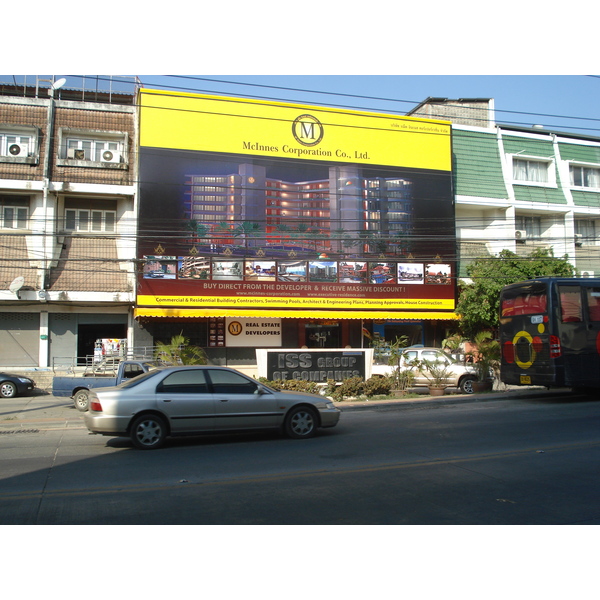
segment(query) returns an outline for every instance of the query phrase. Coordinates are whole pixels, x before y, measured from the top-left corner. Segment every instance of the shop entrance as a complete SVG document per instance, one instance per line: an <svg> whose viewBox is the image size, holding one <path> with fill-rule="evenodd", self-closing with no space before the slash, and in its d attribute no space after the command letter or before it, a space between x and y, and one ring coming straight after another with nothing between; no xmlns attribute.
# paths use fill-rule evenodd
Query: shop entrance
<svg viewBox="0 0 600 600"><path fill-rule="evenodd" d="M339 348L341 343L340 328L338 324L333 325L305 324L305 345L309 348Z"/></svg>
<svg viewBox="0 0 600 600"><path fill-rule="evenodd" d="M122 339L127 337L127 328L126 324L113 324L105 323L103 324L82 324L78 325L77 336L77 355L80 361L85 357L94 355L95 341L102 338Z"/></svg>
<svg viewBox="0 0 600 600"><path fill-rule="evenodd" d="M407 322L403 323L399 322L386 322L388 323L374 325L373 329L375 334L378 334L380 338L384 338L387 343L393 343L396 339L406 335L408 339L408 345L419 345L424 343L424 337L422 324L419 322Z"/></svg>

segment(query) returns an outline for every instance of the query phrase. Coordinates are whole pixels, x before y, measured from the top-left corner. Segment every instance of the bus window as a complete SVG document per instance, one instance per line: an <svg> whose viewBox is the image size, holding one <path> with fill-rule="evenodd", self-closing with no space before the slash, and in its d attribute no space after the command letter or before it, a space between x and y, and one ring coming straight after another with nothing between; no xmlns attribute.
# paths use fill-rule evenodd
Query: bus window
<svg viewBox="0 0 600 600"><path fill-rule="evenodd" d="M587 288L587 299L589 311L589 321L596 322L600 321L600 288L595 287L593 288Z"/></svg>
<svg viewBox="0 0 600 600"><path fill-rule="evenodd" d="M582 311L580 287L578 286L559 286L559 291L561 314L561 319L563 323L570 322L582 322Z"/></svg>
<svg viewBox="0 0 600 600"><path fill-rule="evenodd" d="M545 292L522 292L515 295L506 294L502 299L501 314L508 317L523 315L546 313L547 307L547 297Z"/></svg>

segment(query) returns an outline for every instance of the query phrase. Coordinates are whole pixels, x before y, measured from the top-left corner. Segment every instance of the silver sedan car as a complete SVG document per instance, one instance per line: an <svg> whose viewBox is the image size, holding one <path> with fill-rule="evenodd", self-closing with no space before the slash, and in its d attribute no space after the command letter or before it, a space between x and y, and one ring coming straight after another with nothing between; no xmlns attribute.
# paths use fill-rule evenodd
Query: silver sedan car
<svg viewBox="0 0 600 600"><path fill-rule="evenodd" d="M239 372L225 367L199 366L179 366L154 370L134 378L116 387L91 389L89 399L89 409L83 416L86 427L93 433L111 436L129 436L136 447L142 449L153 449L161 447L167 437L185 435L252 430L281 429L291 438L311 438L319 427L333 427L339 422L340 412L329 399L320 396L298 392L283 392L274 390Z"/></svg>

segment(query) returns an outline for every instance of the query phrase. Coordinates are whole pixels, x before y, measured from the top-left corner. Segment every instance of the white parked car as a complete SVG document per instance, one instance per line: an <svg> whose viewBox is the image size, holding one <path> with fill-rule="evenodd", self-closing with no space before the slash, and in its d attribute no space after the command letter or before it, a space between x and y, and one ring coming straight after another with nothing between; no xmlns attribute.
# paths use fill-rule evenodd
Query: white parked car
<svg viewBox="0 0 600 600"><path fill-rule="evenodd" d="M474 391L472 383L477 380L477 373L472 364L459 362L439 348L425 347L409 347L402 350L399 363L400 369L412 370L414 377L413 387L426 387L430 386L430 381L426 376L427 372L414 366L426 362L446 365L450 374L448 387L456 387L466 394L472 394ZM372 370L373 376L387 376L391 375L395 367L387 364L374 364ZM493 382L493 373L489 373L489 377Z"/></svg>

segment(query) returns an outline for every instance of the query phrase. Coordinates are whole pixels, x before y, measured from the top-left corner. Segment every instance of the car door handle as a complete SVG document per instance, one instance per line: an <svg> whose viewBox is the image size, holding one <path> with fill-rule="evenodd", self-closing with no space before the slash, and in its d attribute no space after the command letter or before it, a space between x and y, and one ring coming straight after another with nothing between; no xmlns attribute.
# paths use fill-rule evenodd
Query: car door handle
<svg viewBox="0 0 600 600"><path fill-rule="evenodd" d="M167 403L172 402L172 399L165 398L164 397L163 402Z"/></svg>
<svg viewBox="0 0 600 600"><path fill-rule="evenodd" d="M228 398L222 398L221 397L220 402L227 402L229 401Z"/></svg>

